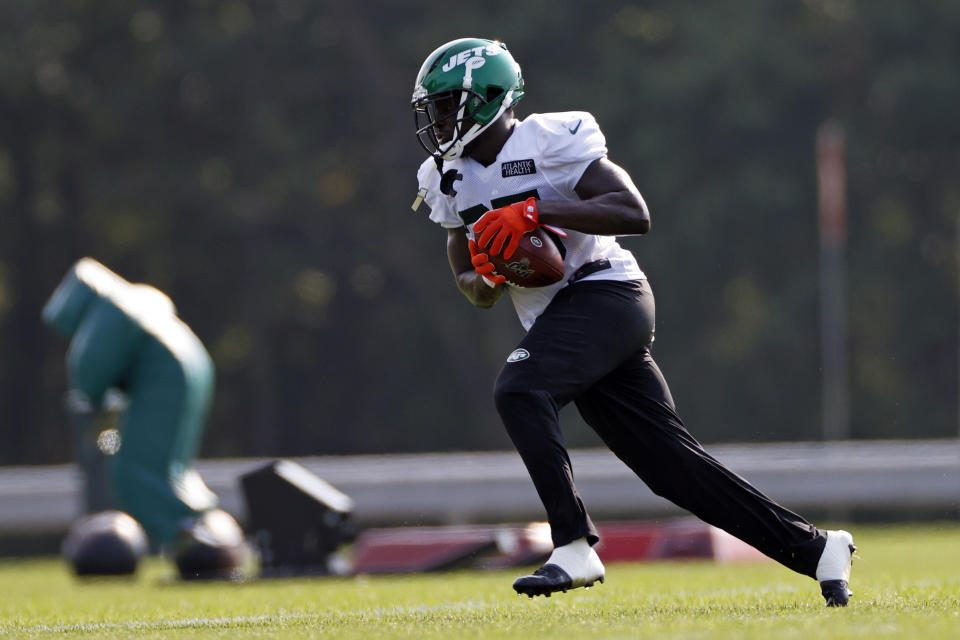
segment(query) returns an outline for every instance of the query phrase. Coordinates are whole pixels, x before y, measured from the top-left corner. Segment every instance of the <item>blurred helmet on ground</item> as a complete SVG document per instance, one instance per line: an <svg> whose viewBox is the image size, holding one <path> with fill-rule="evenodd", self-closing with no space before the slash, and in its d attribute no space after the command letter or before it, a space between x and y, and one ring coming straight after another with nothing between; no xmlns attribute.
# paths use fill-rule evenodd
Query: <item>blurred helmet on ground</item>
<svg viewBox="0 0 960 640"><path fill-rule="evenodd" d="M83 516L71 525L62 546L62 555L71 564L77 576L121 576L134 574L141 559L147 554L149 547L148 538L142 526L131 516L121 511L109 510Z"/></svg>
<svg viewBox="0 0 960 640"><path fill-rule="evenodd" d="M250 552L247 546L242 528L231 515L221 509L211 509L197 518L185 522L174 552L174 561L183 580L243 580L246 576L245 567L250 559Z"/></svg>

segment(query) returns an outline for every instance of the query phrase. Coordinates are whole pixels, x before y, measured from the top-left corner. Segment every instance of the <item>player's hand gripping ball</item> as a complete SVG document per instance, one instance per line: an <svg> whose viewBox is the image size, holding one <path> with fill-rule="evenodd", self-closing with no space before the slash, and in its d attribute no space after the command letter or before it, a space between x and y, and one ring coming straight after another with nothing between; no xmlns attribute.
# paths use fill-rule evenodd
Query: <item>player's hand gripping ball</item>
<svg viewBox="0 0 960 640"><path fill-rule="evenodd" d="M487 212L477 222L472 229L478 235L478 242L470 241L472 262L477 272L495 284L506 282L518 287L533 288L551 285L561 280L564 275L563 257L551 235L539 225L536 198L529 198L525 201Z"/></svg>
<svg viewBox="0 0 960 640"><path fill-rule="evenodd" d="M471 261L476 272L485 278L494 286L502 284L507 281L503 276L495 273L495 265L491 263L488 254L479 250L475 241L471 238L468 243L469 250L471 254Z"/></svg>
<svg viewBox="0 0 960 640"><path fill-rule="evenodd" d="M489 255L494 256L502 254L507 259L511 258L519 245L521 236L539 227L537 200L533 196L522 202L515 203L499 209L488 211L474 224L473 232L480 235L476 238L480 247L489 249Z"/></svg>

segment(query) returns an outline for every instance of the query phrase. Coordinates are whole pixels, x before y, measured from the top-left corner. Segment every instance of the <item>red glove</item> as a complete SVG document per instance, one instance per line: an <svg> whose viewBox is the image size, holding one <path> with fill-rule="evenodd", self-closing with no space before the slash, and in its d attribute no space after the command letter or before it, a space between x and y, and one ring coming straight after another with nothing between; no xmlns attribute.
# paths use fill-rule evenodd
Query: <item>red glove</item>
<svg viewBox="0 0 960 640"><path fill-rule="evenodd" d="M476 272L494 284L494 286L502 284L507 281L504 276L494 273L495 267L489 260L488 254L479 251L477 247L477 243L472 239L468 241L468 245L471 255L471 261Z"/></svg>
<svg viewBox="0 0 960 640"><path fill-rule="evenodd" d="M518 247L522 235L533 230L539 226L537 204L537 198L530 197L526 201L512 204L506 207L486 212L473 226L474 233L480 233L478 240L479 246L485 248L493 240L492 244L489 249L491 255L498 255L503 250L503 258L510 259Z"/></svg>

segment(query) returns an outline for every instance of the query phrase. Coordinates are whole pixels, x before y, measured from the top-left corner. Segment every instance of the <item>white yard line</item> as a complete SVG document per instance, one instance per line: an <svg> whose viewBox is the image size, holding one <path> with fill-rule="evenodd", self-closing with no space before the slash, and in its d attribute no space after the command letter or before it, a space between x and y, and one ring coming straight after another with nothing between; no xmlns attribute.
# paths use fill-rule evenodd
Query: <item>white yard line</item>
<svg viewBox="0 0 960 640"><path fill-rule="evenodd" d="M465 602L467 603L452 603L429 606L402 606L351 611L347 613L334 611L324 613L268 614L256 616L199 617L169 620L90 623L55 625L39 625L24 627L13 625L0 626L0 636L9 633L32 634L74 632L87 632L113 630L159 630L193 628L226 627L251 624L262 626L279 623L320 621L326 619L360 618L367 619L393 615L404 615L440 612L460 611L466 608L473 611L490 607L490 603Z"/></svg>

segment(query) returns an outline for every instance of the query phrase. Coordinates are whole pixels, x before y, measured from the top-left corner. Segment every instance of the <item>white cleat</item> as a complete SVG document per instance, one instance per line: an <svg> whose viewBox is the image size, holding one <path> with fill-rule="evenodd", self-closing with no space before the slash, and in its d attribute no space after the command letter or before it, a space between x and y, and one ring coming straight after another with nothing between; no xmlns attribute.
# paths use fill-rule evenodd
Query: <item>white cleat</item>
<svg viewBox="0 0 960 640"><path fill-rule="evenodd" d="M525 594L532 598L537 595L549 597L551 593L558 591L566 592L567 590L579 587L591 587L597 581L603 583L605 575L605 568L593 548L583 538L556 548L543 566L530 575L519 577L512 586L520 594Z"/></svg>
<svg viewBox="0 0 960 640"><path fill-rule="evenodd" d="M841 606L846 606L853 592L849 590L849 584L853 552L857 551L851 534L843 530L827 531L827 540L816 570L816 578L820 584L822 593L828 607Z"/></svg>

